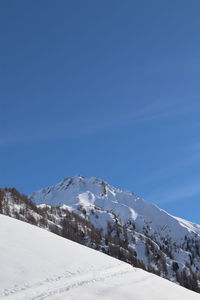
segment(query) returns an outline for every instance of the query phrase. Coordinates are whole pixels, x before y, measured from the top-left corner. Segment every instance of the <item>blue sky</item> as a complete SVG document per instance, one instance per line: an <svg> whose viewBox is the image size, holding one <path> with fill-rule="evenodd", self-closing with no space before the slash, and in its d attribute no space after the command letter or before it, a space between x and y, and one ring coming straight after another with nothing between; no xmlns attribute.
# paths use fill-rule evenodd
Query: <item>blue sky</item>
<svg viewBox="0 0 200 300"><path fill-rule="evenodd" d="M26 1L2 0L0 4L0 103L1 110L0 127L0 186L15 186L21 191L28 194L37 189L56 183L64 178L79 174L87 177L94 176L104 179L113 185L128 190L132 190L137 194L176 215L200 223L200 142L199 138L200 126L200 91L199 87L200 69L200 31L200 1L167 1L129 0L125 1L61 0Z"/></svg>

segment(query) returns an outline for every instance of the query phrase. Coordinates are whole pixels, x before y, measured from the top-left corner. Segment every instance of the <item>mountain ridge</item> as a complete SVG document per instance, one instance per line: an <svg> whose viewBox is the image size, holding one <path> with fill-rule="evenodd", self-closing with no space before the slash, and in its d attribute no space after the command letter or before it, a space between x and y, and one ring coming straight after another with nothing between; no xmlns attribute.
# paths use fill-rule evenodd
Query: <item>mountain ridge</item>
<svg viewBox="0 0 200 300"><path fill-rule="evenodd" d="M108 201L112 201L114 203L119 205L121 210L126 210L129 206L130 210L124 219L121 211L119 214L122 222L126 221L130 218L135 220L140 215L147 217L156 213L161 215L160 219L164 225L163 219L169 218L175 222L181 222L181 227L187 227L187 229L192 231L200 236L200 225L194 223L174 216L164 210L153 204L147 203L144 199L137 196L132 192L128 191L124 191L118 188L113 187L101 179L94 177L88 178L78 175L71 178L66 178L62 181L49 187L41 189L31 194L30 199L37 204L41 204L43 203L54 206L59 205L73 206L74 207L82 204L86 207L88 205L92 205L96 204L102 208L109 210L117 211L116 207L108 208ZM93 184L97 188L90 189ZM138 210L133 212L131 208ZM103 200L106 199L107 203ZM70 188L72 184L73 188ZM93 199L95 195L96 199ZM74 204L72 201L73 198Z"/></svg>

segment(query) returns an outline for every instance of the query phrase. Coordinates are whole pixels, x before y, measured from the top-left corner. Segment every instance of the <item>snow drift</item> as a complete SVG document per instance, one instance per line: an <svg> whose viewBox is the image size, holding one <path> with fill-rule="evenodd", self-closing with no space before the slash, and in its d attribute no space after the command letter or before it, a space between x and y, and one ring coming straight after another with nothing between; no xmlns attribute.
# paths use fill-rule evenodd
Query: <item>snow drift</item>
<svg viewBox="0 0 200 300"><path fill-rule="evenodd" d="M195 300L199 299L199 295L159 277L141 270L119 261L106 255L58 236L40 228L31 225L0 214L0 298L14 300L45 299L64 300L91 300L103 299L116 300L128 299L147 300Z"/></svg>

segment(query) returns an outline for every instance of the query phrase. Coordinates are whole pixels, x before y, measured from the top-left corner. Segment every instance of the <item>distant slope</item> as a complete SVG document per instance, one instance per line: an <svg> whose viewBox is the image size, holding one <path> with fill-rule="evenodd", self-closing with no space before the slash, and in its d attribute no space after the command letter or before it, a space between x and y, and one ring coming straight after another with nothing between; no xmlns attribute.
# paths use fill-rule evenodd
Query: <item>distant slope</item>
<svg viewBox="0 0 200 300"><path fill-rule="evenodd" d="M159 277L141 270L132 267L111 257L60 237L42 229L0 214L0 299L17 300L41 299L68 300L120 300L124 299L129 300L135 299L140 300L195 300L199 299L199 295Z"/></svg>

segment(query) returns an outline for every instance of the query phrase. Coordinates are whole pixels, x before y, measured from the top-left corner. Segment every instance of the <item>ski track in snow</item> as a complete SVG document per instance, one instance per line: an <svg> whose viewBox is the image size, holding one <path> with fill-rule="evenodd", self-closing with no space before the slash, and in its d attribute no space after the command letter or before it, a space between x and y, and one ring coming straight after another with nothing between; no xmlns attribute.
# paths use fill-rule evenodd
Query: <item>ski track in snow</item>
<svg viewBox="0 0 200 300"><path fill-rule="evenodd" d="M87 285L113 277L121 276L131 272L135 272L132 266L119 265L117 266L105 269L92 271L85 273L79 273L73 274L69 272L63 273L60 275L54 276L50 278L45 278L44 281L40 281L34 284L25 284L22 286L16 286L10 289L3 290L0 294L0 299L11 300L41 300L53 297L53 296L68 292L76 288Z"/></svg>
<svg viewBox="0 0 200 300"><path fill-rule="evenodd" d="M155 275L151 274L140 269L136 269L129 265L104 254L71 241L63 238L37 227L6 216L0 215L0 299L5 300L41 300L45 299L50 300L110 300L148 300L199 300L199 295L193 292L183 288Z"/></svg>

